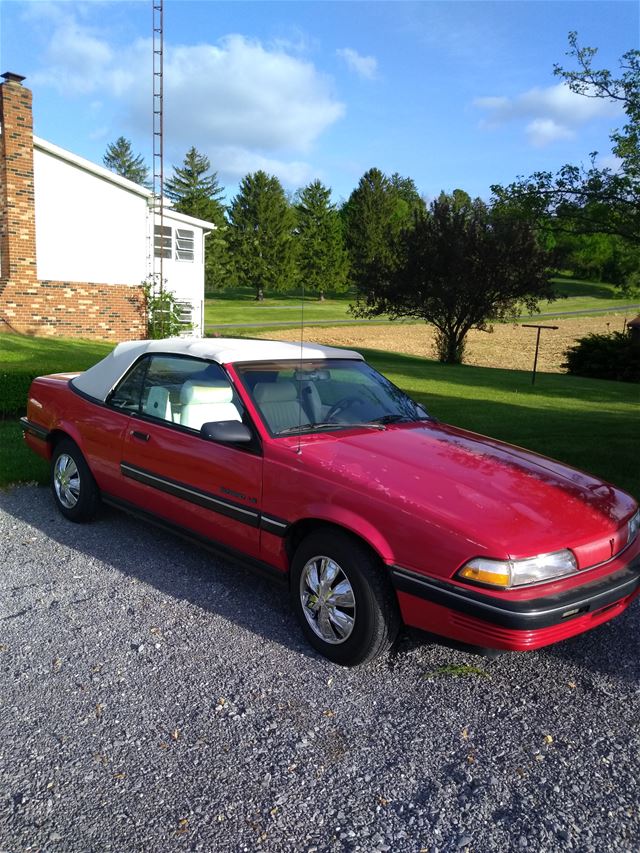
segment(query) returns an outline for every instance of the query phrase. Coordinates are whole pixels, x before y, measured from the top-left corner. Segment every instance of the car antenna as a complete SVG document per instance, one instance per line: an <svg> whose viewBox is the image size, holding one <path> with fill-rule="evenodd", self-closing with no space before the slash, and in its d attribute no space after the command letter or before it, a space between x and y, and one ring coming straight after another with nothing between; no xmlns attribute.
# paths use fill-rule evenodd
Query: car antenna
<svg viewBox="0 0 640 853"><path fill-rule="evenodd" d="M300 362L299 371L300 377L302 376L303 364L304 329L304 302L305 292L304 277L302 283L301 309L300 320ZM299 393L299 413L298 436L297 454L301 456L301 437L302 415L302 401ZM299 387L301 390L301 385Z"/></svg>

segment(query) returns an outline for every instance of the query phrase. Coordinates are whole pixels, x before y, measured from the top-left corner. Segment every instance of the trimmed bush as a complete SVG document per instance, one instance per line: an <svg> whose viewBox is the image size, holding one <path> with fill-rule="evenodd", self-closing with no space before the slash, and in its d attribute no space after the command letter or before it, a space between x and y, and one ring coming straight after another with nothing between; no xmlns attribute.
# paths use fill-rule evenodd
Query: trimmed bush
<svg viewBox="0 0 640 853"><path fill-rule="evenodd" d="M27 404L27 397L30 384L36 376L41 375L47 370L25 369L17 369L10 372L4 371L0 372L0 417L6 418L13 415L20 416L26 414Z"/></svg>
<svg viewBox="0 0 640 853"><path fill-rule="evenodd" d="M571 375L603 379L610 379L628 382L640 382L640 345L632 343L630 335L620 332L614 332L610 334L592 334L578 340L576 344L565 352L566 361L563 365Z"/></svg>

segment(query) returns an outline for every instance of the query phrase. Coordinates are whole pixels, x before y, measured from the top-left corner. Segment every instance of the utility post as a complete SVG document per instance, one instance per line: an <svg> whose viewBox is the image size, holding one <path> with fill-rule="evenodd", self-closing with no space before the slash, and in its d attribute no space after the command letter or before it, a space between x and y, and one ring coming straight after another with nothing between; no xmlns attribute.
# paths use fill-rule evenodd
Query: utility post
<svg viewBox="0 0 640 853"><path fill-rule="evenodd" d="M529 324L522 324L522 327L527 328L533 328L537 329L536 344L532 376L532 386L535 382L537 366L541 330L546 329L553 330L557 330L559 326L552 326Z"/></svg>

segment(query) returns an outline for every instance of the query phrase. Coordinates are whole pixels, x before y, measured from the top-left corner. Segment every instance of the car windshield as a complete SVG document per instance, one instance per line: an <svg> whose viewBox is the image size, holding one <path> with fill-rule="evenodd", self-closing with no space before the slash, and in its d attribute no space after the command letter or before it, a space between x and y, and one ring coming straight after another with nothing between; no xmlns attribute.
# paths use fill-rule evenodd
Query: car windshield
<svg viewBox="0 0 640 853"><path fill-rule="evenodd" d="M355 427L381 430L392 424L429 420L426 410L362 360L333 360L316 361L256 363L236 365L236 370L272 435L282 435L326 431Z"/></svg>

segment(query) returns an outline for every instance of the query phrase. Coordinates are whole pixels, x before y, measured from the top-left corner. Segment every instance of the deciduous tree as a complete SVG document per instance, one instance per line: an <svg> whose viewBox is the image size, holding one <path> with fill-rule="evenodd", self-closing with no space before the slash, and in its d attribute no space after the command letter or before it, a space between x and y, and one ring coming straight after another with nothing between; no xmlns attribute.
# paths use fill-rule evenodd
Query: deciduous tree
<svg viewBox="0 0 640 853"><path fill-rule="evenodd" d="M590 166L567 165L555 172L537 172L527 178L520 177L506 188L496 184L492 189L496 201L519 209L521 213L539 221L545 218L557 228L567 227L573 232L615 235L633 244L640 245L640 50L634 49L624 54L620 61L620 74L616 77L608 70L594 68L595 48L579 46L577 32L569 33L569 55L577 67L569 69L556 65L553 72L564 81L572 91L584 97L609 100L621 105L627 117L626 125L612 133L613 153L620 161L619 169L601 168L597 165L596 152L591 155Z"/></svg>
<svg viewBox="0 0 640 853"><path fill-rule="evenodd" d="M462 360L466 336L471 329L486 329L489 322L515 317L522 305L531 311L536 310L539 299L553 298L548 271L549 256L541 247L530 224L520 219L492 210L479 199L467 204L443 194L430 205L428 212L417 217L413 227L405 228L396 239L395 261L391 266L384 262L360 291L356 311L362 317L386 315L391 319L412 318L433 324L436 328L438 357L442 362L457 363Z"/></svg>

